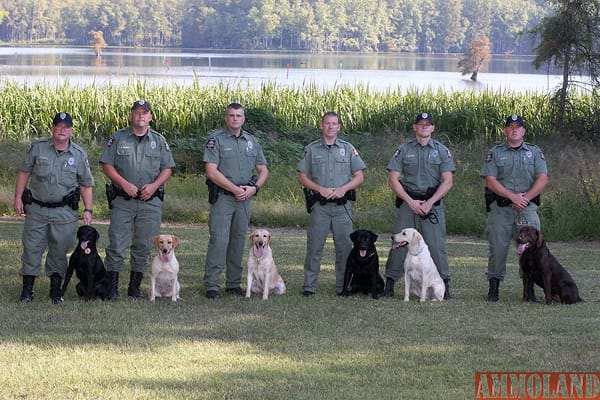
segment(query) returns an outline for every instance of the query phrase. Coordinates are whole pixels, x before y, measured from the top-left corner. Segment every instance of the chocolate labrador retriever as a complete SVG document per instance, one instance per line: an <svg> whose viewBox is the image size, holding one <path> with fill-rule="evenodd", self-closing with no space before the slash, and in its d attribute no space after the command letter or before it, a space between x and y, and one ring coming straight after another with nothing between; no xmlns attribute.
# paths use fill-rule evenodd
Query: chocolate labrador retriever
<svg viewBox="0 0 600 400"><path fill-rule="evenodd" d="M97 230L91 226L87 225L83 225L78 229L77 234L78 243L76 248L70 257L68 267L62 289L63 296L67 289L70 280L74 271L79 281L76 288L78 295L86 300L97 299L106 300L108 292L109 279L103 262L97 250L96 244L100 236Z"/></svg>
<svg viewBox="0 0 600 400"><path fill-rule="evenodd" d="M343 291L339 294L343 296L348 296L355 293L371 294L372 299L377 299L384 290L384 282L379 273L379 260L375 245L378 236L374 232L367 230L355 230L350 236L353 243L353 247L348 257L345 270Z"/></svg>
<svg viewBox="0 0 600 400"><path fill-rule="evenodd" d="M544 289L545 299L546 304L550 304L554 300L559 301L564 304L572 304L583 301L579 296L578 288L573 279L567 271L550 252L543 237L541 232L533 226L524 226L520 231L517 240L517 252L520 256L519 261L523 274L523 300L533 300L533 282Z"/></svg>

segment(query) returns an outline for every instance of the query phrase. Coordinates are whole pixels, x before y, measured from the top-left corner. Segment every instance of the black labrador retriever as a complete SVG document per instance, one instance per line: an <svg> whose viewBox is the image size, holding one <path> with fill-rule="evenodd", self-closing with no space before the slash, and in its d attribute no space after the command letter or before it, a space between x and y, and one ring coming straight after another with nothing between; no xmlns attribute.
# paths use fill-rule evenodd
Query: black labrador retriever
<svg viewBox="0 0 600 400"><path fill-rule="evenodd" d="M384 287L384 282L379 273L379 260L375 245L378 236L374 232L367 230L355 230L350 236L353 243L353 247L348 257L345 270L343 291L339 295L348 296L355 293L371 294L372 299L376 299L383 293Z"/></svg>
<svg viewBox="0 0 600 400"><path fill-rule="evenodd" d="M110 281L102 259L98 253L96 245L100 236L97 230L91 226L87 225L83 225L78 229L77 234L78 243L76 248L69 259L69 264L62 289L63 297L65 293L74 271L80 282L76 286L76 290L79 296L85 300L98 299L106 300L108 294L108 290Z"/></svg>
<svg viewBox="0 0 600 400"><path fill-rule="evenodd" d="M517 240L517 252L520 256L519 261L523 274L523 299L527 301L535 299L533 288L534 283L543 288L544 290L546 304L550 304L554 300L559 301L564 304L572 304L583 301L579 295L578 288L573 279L567 271L551 253L548 248L541 232L536 228L532 226L523 226L520 231Z"/></svg>

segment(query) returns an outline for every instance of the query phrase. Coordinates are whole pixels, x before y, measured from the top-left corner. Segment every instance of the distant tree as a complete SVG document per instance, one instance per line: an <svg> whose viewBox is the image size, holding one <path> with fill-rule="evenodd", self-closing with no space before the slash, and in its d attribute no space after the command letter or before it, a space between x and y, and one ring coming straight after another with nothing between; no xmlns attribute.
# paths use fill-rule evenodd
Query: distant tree
<svg viewBox="0 0 600 400"><path fill-rule="evenodd" d="M550 63L562 68L563 81L557 93L557 118L556 122L557 128L561 128L564 122L569 86L574 83L571 78L575 71L590 76L592 88L597 90L600 86L600 54L599 50L600 36L600 5L599 0L550 0L555 9L555 13L544 18L529 34L540 40L539 44L535 49L536 56L532 64L537 68Z"/></svg>
<svg viewBox="0 0 600 400"><path fill-rule="evenodd" d="M477 81L478 72L482 65L491 58L490 47L490 41L488 37L480 37L475 39L471 43L470 48L461 58L458 63L459 69L463 75L471 74L470 80Z"/></svg>
<svg viewBox="0 0 600 400"><path fill-rule="evenodd" d="M102 48L106 46L106 41L104 40L103 33L102 31L90 31L89 34L91 37L90 44L94 49L97 57L100 57L102 52Z"/></svg>

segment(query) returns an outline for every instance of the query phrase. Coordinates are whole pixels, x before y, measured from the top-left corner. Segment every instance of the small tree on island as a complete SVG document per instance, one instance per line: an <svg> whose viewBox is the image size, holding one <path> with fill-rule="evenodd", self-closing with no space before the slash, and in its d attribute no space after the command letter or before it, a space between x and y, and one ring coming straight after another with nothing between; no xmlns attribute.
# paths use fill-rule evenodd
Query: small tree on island
<svg viewBox="0 0 600 400"><path fill-rule="evenodd" d="M91 37L90 44L94 49L97 57L101 57L102 49L102 48L106 46L107 44L104 39L102 31L90 31L89 34Z"/></svg>
<svg viewBox="0 0 600 400"><path fill-rule="evenodd" d="M485 62L491 59L490 46L490 41L488 37L480 37L474 39L471 43L469 51L463 54L462 58L459 60L458 65L459 69L463 75L471 74L470 80L477 81L477 77L479 70L483 64Z"/></svg>

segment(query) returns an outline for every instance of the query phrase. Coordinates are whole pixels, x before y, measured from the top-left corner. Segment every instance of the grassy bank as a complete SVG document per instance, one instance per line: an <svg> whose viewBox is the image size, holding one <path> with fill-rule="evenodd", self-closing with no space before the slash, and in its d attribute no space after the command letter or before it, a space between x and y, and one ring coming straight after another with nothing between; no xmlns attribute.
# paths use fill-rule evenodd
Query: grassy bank
<svg viewBox="0 0 600 400"><path fill-rule="evenodd" d="M18 275L22 221L0 220L0 312L4 319L0 327L1 398L54 399L208 399L429 399L462 400L473 397L474 371L596 371L600 361L596 348L598 340L599 252L597 244L550 242L549 247L573 275L586 302L572 306L529 304L522 303L515 251L510 253L507 278L500 288L501 301L492 305L485 302L487 287L484 274L487 257L487 244L483 240L451 238L448 248L454 300L443 303L402 302L403 289L392 299L373 300L366 296L343 298L334 295L333 243L326 244L317 295L309 299L301 297L302 267L306 243L303 229L273 229L275 259L289 291L283 296L271 296L267 302L256 296L249 300L227 296L216 302L204 298L201 282L208 235L204 225L164 224L163 231L178 234L183 239L176 252L180 264L181 300L173 305L169 299L158 299L155 305L147 301L83 302L77 299L72 281L64 304L56 306L48 301L48 278L37 279L33 304L17 304L20 286ZM390 245L389 237L383 234L376 245L383 265ZM102 255L107 244L107 224L96 224L101 234L99 248ZM120 293L126 292L127 278L121 281ZM148 275L141 284L144 294L147 290Z"/></svg>

